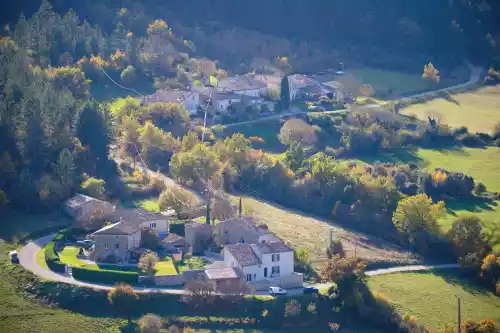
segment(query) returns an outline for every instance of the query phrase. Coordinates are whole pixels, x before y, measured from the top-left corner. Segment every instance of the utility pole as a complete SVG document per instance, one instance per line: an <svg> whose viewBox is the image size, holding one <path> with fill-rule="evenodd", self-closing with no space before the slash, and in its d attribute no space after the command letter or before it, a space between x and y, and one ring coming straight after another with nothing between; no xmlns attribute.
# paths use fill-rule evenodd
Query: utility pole
<svg viewBox="0 0 500 333"><path fill-rule="evenodd" d="M457 332L460 333L461 333L461 303L460 296L457 296L458 304L458 323Z"/></svg>

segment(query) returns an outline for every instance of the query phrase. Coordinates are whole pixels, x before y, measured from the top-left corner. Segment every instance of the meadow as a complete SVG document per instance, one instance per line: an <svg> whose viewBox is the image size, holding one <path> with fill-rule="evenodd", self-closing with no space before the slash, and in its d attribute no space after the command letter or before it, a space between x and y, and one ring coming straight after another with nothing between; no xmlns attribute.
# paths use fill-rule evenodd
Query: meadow
<svg viewBox="0 0 500 333"><path fill-rule="evenodd" d="M423 103L411 105L402 110L402 114L413 115L423 120L427 120L428 113L441 117L441 123L454 127L466 126L471 133L480 132L489 133L493 130L493 126L500 121L500 85L494 86L483 87L469 91L452 94L447 94Z"/></svg>
<svg viewBox="0 0 500 333"><path fill-rule="evenodd" d="M416 317L417 321L425 325L428 330L432 328L436 331L448 324L455 326L457 318L457 296L461 297L462 320L478 320L490 317L500 323L500 299L490 292L479 287L467 279L455 275L455 271L444 270L431 272L403 273L376 276L368 278L368 284L371 290L379 292L386 296L400 313L406 313Z"/></svg>

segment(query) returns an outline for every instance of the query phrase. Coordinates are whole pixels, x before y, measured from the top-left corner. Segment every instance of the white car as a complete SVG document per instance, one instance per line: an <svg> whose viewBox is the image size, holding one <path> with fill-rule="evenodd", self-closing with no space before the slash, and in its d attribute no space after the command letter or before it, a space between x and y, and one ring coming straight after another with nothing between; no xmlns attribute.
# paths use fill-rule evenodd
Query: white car
<svg viewBox="0 0 500 333"><path fill-rule="evenodd" d="M273 296L278 295L286 295L287 293L287 291L281 288L277 287L270 287L269 290L269 294Z"/></svg>

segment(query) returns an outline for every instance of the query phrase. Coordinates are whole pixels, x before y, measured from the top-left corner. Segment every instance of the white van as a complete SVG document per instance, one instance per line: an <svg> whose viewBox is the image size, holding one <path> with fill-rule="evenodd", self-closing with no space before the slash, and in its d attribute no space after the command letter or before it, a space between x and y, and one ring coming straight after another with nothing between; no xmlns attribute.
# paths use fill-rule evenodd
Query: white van
<svg viewBox="0 0 500 333"><path fill-rule="evenodd" d="M270 287L269 290L269 294L273 296L278 295L286 295L287 293L287 291L281 288L277 287Z"/></svg>

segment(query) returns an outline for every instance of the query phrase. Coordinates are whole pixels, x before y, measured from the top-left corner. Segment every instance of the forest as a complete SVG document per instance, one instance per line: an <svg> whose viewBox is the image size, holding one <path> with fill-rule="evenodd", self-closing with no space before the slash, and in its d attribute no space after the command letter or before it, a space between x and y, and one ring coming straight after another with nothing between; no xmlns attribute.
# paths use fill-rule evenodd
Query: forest
<svg viewBox="0 0 500 333"><path fill-rule="evenodd" d="M298 71L309 71L319 67L337 66L340 61L352 66L361 63L372 66L412 71L420 70L422 63L432 60L442 68L451 68L466 58L473 62L488 65L498 62L500 27L497 16L500 9L498 2L493 0L383 1L358 0L354 1L310 1L298 0L286 1L281 0L265 1L194 0L146 1L117 0L99 1L67 1L53 0L52 4L55 10L61 14L72 8L82 20L87 19L91 25L97 24L103 32L109 33L115 29L115 8L128 8L130 12L131 31L137 35L144 34L146 27L145 22L157 18L159 12L178 33L196 44L196 53L217 60L226 67L237 70L240 66L247 67L253 58L273 58L277 56L287 56ZM38 9L39 1L23 1L4 13L3 21L13 23L21 13L29 16Z"/></svg>

